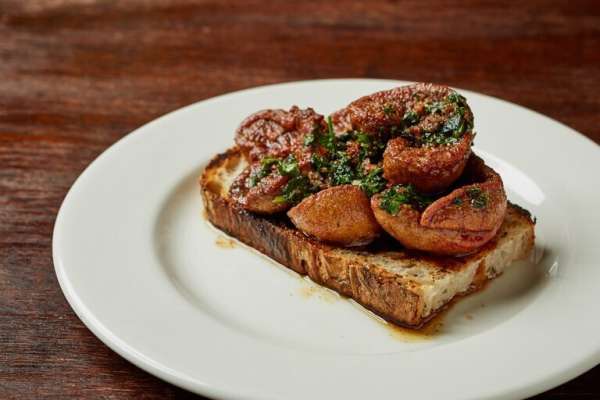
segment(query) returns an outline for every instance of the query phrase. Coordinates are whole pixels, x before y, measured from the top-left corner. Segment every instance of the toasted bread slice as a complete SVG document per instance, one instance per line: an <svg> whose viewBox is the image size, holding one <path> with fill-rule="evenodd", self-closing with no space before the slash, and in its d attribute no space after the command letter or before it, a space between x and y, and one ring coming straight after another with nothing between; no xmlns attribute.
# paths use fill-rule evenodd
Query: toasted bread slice
<svg viewBox="0 0 600 400"><path fill-rule="evenodd" d="M200 179L200 185L208 219L213 225L254 248L287 267L354 300L388 321L406 327L419 328L441 310L457 295L463 295L481 288L486 281L500 275L513 261L527 257L534 245L534 225L529 215L519 207L509 204L505 220L497 235L477 252L463 257L435 256L403 249L399 243L385 236L378 239L367 247L349 249L330 246L310 238L293 227L285 215L276 217L255 215L240 208L228 197L228 190L233 180L247 164L238 149L234 148L215 157L205 169Z"/></svg>

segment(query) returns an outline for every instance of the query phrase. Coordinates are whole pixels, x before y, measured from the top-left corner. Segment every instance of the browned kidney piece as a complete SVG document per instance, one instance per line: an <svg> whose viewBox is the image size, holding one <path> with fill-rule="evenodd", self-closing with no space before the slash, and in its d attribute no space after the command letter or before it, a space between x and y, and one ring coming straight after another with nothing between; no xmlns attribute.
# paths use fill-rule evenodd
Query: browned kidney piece
<svg viewBox="0 0 600 400"><path fill-rule="evenodd" d="M478 157L474 155L469 159L464 175L458 183L460 186L449 194L434 201L425 200L419 195L412 191L412 187L393 187L371 198L371 205L376 219L383 229L406 247L438 254L453 255L467 254L475 251L495 236L503 221L506 213L507 201L501 178Z"/></svg>
<svg viewBox="0 0 600 400"><path fill-rule="evenodd" d="M425 209L420 220L421 225L429 227L467 231L478 231L493 230L500 226L505 216L507 205L507 199L502 180L499 174L485 164L482 159L473 154L469 160L465 174L461 179L461 183L466 183L447 195L438 199Z"/></svg>
<svg viewBox="0 0 600 400"><path fill-rule="evenodd" d="M383 155L383 165L384 177L390 182L396 184L413 184L418 191L425 193L435 193L443 190L448 187L460 177L466 165L471 153L472 134L467 131L455 144L442 146L413 146L407 139L400 137L390 140L387 145Z"/></svg>
<svg viewBox="0 0 600 400"><path fill-rule="evenodd" d="M383 129L401 125L404 114L413 92L405 87L400 87L389 90L377 92L370 95L364 96L352 102L345 107L331 114L333 124L336 134L342 134L353 131L360 131L372 135L376 135Z"/></svg>
<svg viewBox="0 0 600 400"><path fill-rule="evenodd" d="M302 148L303 137L317 129L327 129L323 116L317 113L311 108L303 109L293 106L288 111L280 109L268 109L257 112L249 116L241 123L236 132L235 141L250 162L254 162L266 155L277 157L283 157Z"/></svg>
<svg viewBox="0 0 600 400"><path fill-rule="evenodd" d="M380 228L373 215L368 198L360 188L352 185L340 185L323 190L306 198L296 206L289 210L287 214L295 226L304 233L323 241L344 246L353 246L366 245L378 236Z"/></svg>
<svg viewBox="0 0 600 400"><path fill-rule="evenodd" d="M419 221L421 213L407 204L401 205L399 211L393 215L380 208L381 196L377 195L371 199L374 214L377 220L384 230L408 248L444 255L461 255L470 253L478 249L495 236L497 230L477 232L462 232L457 230L430 228L422 226Z"/></svg>
<svg viewBox="0 0 600 400"><path fill-rule="evenodd" d="M401 134L403 129L407 130L407 135L419 137L427 132L433 133L441 129L448 120L459 112L463 121L472 126L473 115L465 99L450 87L431 83L416 83L409 85L401 86L389 90L381 91L359 98L343 108L331 114L334 128L337 134L353 131L360 131L372 135L377 135L383 130L395 130L391 133ZM461 121L456 118L455 122L459 125Z"/></svg>
<svg viewBox="0 0 600 400"><path fill-rule="evenodd" d="M461 174L470 155L473 136L473 115L464 97L449 87L428 83L418 83L379 92L360 98L332 115L334 127L337 134L360 131L387 143L383 158L384 177L393 184L413 184L422 193L437 193L449 187Z"/></svg>
<svg viewBox="0 0 600 400"><path fill-rule="evenodd" d="M394 127L407 127L416 125L431 129L434 122L441 119L435 116L437 112L430 117L426 117L431 114L427 112L426 106L439 102L456 92L447 86L430 83L416 83L378 92L364 96L352 102L347 106L331 115L335 131L339 134L356 130L373 135L377 134L383 129L388 129Z"/></svg>
<svg viewBox="0 0 600 400"><path fill-rule="evenodd" d="M257 163L252 166L247 167L234 181L230 187L229 191L230 197L238 203L243 209L260 214L273 214L285 211L290 207L287 203L275 202L276 197L280 195L289 178L276 173L272 173L254 184L250 183L250 178L252 173L262 167Z"/></svg>

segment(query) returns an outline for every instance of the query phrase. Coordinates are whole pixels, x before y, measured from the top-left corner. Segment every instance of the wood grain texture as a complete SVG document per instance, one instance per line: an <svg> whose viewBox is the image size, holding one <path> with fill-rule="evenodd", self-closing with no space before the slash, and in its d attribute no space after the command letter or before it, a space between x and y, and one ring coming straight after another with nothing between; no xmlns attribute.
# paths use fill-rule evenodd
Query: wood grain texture
<svg viewBox="0 0 600 400"><path fill-rule="evenodd" d="M553 117L600 143L600 4L596 1L534 1L502 4L488 1L377 1L339 0L334 2L137 0L125 1L75 0L0 0L0 399L76 398L103 399L169 399L194 397L139 370L105 347L84 327L68 306L56 282L51 257L51 236L55 215L67 190L84 167L112 143L145 122L184 105L225 92L275 82L334 77L370 77L441 82L507 99ZM574 380L535 399L600 399L600 368L596 368Z"/></svg>

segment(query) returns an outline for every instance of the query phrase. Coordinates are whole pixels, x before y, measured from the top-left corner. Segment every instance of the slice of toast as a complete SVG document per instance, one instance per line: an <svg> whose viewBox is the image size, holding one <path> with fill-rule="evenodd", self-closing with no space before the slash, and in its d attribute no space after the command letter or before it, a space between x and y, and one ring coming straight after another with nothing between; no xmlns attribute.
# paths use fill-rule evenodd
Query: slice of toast
<svg viewBox="0 0 600 400"><path fill-rule="evenodd" d="M213 225L256 249L287 267L354 300L388 321L406 327L419 328L438 313L457 295L463 295L481 288L486 281L500 275L513 261L527 257L534 245L534 225L528 213L519 207L509 204L505 220L496 237L475 253L462 257L435 256L403 249L400 244L387 236L383 236L367 247L349 249L334 247L309 238L293 227L285 215L276 217L252 214L240 208L228 197L228 190L233 180L247 164L237 149L233 148L215 157L205 169L200 179L201 190L208 219Z"/></svg>

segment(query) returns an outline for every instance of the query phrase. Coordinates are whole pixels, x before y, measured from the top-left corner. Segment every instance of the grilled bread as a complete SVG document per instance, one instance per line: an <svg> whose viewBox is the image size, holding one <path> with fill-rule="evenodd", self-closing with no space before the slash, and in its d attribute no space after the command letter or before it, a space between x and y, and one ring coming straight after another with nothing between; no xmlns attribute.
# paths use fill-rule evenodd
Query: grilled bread
<svg viewBox="0 0 600 400"><path fill-rule="evenodd" d="M308 237L293 226L285 215L259 215L243 210L240 205L229 197L229 187L247 164L239 148L233 148L215 157L206 167L200 179L200 186L208 220L218 228L298 273L309 276L312 280L356 301L379 316L395 324L412 328L419 328L438 313L455 297L480 289L485 282L501 274L513 261L527 257L534 245L534 224L527 212L517 206L509 204L504 221L493 239L488 242L476 252L462 257L438 256L404 249L398 242L384 235L367 246L351 248L335 247Z"/></svg>

